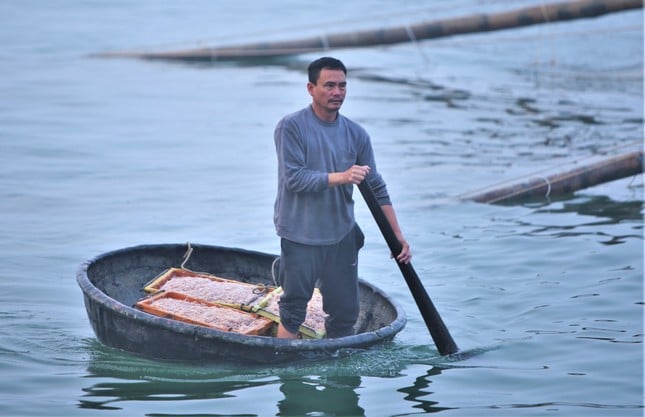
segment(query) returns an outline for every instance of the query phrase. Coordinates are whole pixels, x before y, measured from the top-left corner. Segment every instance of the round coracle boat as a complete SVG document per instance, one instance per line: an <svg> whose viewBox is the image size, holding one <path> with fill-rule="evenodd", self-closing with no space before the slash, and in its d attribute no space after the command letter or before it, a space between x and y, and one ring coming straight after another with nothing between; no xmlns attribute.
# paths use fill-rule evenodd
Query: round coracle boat
<svg viewBox="0 0 645 417"><path fill-rule="evenodd" d="M405 314L383 291L363 280L359 280L360 298L360 312L354 335L338 338L326 338L312 325L309 332L303 330L303 338L292 340L273 337L273 326L278 318L270 312L271 295L276 294L273 276L277 255L240 249L205 245L159 244L132 247L106 253L83 263L77 270L76 279L83 293L86 310L96 337L102 344L125 351L156 359L188 361L231 361L255 363L274 363L298 360L319 360L374 346L392 339L406 324ZM235 311L227 310L218 320L232 320L236 315L249 314L255 319L244 332L229 328L227 323L208 324L198 319L186 319L181 311L162 310L160 302L175 303L189 303L211 313L230 306L213 305L207 300L198 300L187 294L181 294L159 287L170 274L203 278L209 284L219 280L227 285L240 284L242 290L223 290L231 297L249 287L257 300L264 302L255 306L242 302ZM207 293L201 288L199 294Z"/></svg>

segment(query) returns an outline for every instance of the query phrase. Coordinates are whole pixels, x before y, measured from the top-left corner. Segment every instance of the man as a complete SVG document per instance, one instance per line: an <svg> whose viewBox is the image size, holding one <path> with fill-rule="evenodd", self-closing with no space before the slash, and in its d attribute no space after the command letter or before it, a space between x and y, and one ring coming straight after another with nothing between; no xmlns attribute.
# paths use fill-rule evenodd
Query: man
<svg viewBox="0 0 645 417"><path fill-rule="evenodd" d="M339 113L346 94L346 69L343 63L335 58L323 57L309 64L307 90L312 98L311 105L285 117L278 123L274 135L278 164L278 186L275 204L274 221L277 233L281 238L281 251L279 279L284 291L280 301L280 322L277 337L295 338L306 315L306 307L318 280L323 300L323 309L328 315L325 324L326 336L330 338L351 335L359 312L357 259L364 237L354 218L353 186L367 179L402 247L397 257L398 262L408 263L412 257L409 246L402 234L383 179L377 171L369 135L361 126Z"/></svg>

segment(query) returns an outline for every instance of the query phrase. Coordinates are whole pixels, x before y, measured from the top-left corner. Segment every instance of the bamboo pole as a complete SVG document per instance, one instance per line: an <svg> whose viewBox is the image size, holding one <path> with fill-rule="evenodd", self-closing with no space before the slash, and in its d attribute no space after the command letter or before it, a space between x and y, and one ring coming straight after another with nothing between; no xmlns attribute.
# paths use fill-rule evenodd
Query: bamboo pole
<svg viewBox="0 0 645 417"><path fill-rule="evenodd" d="M96 55L102 57L128 57L150 59L204 61L275 57L345 48L351 48L394 44L470 33L500 30L545 23L583 18L591 18L610 13L632 9L643 8L643 0L577 0L529 7L493 14L481 14L435 21L428 21L406 26L326 35L298 40L287 41L265 42L226 47L211 47L187 50L159 52L107 52Z"/></svg>
<svg viewBox="0 0 645 417"><path fill-rule="evenodd" d="M603 183L643 173L643 150L628 153L574 169L570 171L546 177L534 177L522 183L515 184L480 193L463 199L488 204L516 202L523 200L542 198L566 194Z"/></svg>

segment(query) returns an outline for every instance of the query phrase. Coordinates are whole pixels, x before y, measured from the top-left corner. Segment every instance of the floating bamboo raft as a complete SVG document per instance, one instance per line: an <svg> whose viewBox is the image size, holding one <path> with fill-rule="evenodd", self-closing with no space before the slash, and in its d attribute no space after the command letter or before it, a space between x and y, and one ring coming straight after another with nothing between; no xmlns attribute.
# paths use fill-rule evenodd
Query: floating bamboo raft
<svg viewBox="0 0 645 417"><path fill-rule="evenodd" d="M103 57L123 57L149 59L199 61L231 60L249 58L269 58L337 49L387 45L470 33L500 30L545 23L595 17L610 13L634 9L643 8L643 0L579 0L533 6L495 14L481 14L435 21L430 21L404 26L318 36L299 40L254 43L236 46L215 47L161 52L143 52L123 51L99 53L95 56Z"/></svg>
<svg viewBox="0 0 645 417"><path fill-rule="evenodd" d="M643 173L643 151L639 150L610 158L565 172L549 176L536 176L524 182L505 186L467 196L461 199L491 204L500 203L509 203L527 200L551 197L566 194L603 183Z"/></svg>

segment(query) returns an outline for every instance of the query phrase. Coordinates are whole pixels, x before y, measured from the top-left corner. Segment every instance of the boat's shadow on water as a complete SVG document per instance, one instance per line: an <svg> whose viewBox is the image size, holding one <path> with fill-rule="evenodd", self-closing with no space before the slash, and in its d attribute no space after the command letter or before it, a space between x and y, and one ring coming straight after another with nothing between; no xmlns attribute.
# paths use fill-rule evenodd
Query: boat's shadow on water
<svg viewBox="0 0 645 417"><path fill-rule="evenodd" d="M462 367L457 363L488 350L472 350L441 357L432 346L403 346L390 341L372 349L340 351L336 358L314 361L307 361L273 366L235 363L212 364L151 360L104 346L94 339L88 339L86 348L91 354L85 378L93 383L84 388L77 405L79 409L118 410L125 408L124 403L133 401L168 402L180 402L194 400L215 400L238 396L234 393L251 388L274 385L283 397L275 405L282 415L304 415L315 412L333 415L364 415L364 410L359 404L359 396L356 390L361 386L362 377L379 378L394 378L402 376L406 369L413 364L425 371L414 379L414 383L398 390L406 394L406 399L415 403L414 407L430 411L441 411L436 402L427 400L427 386L441 373L455 367Z"/></svg>

